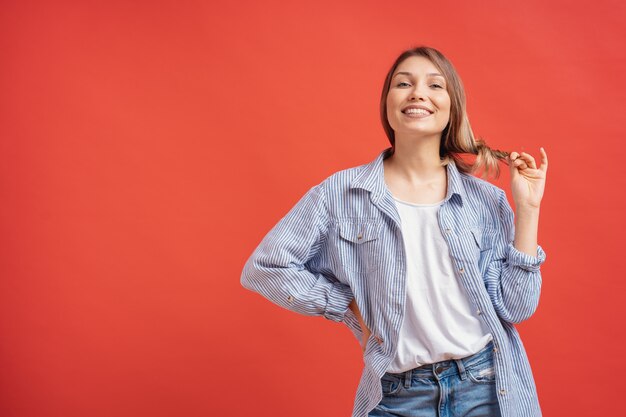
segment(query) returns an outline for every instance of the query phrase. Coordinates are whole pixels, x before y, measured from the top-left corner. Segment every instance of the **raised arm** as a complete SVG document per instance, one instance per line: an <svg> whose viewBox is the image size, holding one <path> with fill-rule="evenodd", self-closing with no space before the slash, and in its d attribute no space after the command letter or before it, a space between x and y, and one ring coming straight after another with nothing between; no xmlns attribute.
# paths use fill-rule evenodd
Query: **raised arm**
<svg viewBox="0 0 626 417"><path fill-rule="evenodd" d="M496 311L502 320L514 323L519 323L527 319L535 312L539 301L542 277L540 271L540 266L545 260L545 253L540 245L536 245L536 256L532 256L517 249L513 244L515 233L513 211L506 198L506 194L502 191L499 198L499 217L500 227L494 244L492 258L488 266L485 281L489 295Z"/></svg>
<svg viewBox="0 0 626 417"><path fill-rule="evenodd" d="M544 149L540 147L541 155L541 166L537 167L534 159L530 154L513 152L510 155L511 190L516 209L515 236L514 246L519 250L532 256L536 256L538 227L540 203L544 192L548 162L547 155Z"/></svg>
<svg viewBox="0 0 626 417"><path fill-rule="evenodd" d="M542 280L540 267L547 256L537 241L540 202L544 193L547 164L547 157L545 150L541 147L542 159L541 167L537 168L534 159L527 153L512 152L510 156L511 188L516 207L516 216L506 199L506 195L503 191L499 198L499 214L500 228L493 258L488 267L486 280L487 288L496 311L503 320L513 323L519 323L529 318L536 310L539 300Z"/></svg>
<svg viewBox="0 0 626 417"><path fill-rule="evenodd" d="M311 188L283 218L269 231L249 258L244 266L240 281L245 288L258 293L275 304L292 311L309 316L322 316L332 321L341 322L350 303L354 297L350 287L340 282L334 277L307 269L307 263L316 256L325 243L328 230L328 215L323 183Z"/></svg>

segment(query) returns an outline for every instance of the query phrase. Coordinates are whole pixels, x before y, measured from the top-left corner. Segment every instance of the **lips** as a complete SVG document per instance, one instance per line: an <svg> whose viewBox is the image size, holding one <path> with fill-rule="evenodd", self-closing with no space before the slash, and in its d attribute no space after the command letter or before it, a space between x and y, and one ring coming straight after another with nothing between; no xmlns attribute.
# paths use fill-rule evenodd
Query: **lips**
<svg viewBox="0 0 626 417"><path fill-rule="evenodd" d="M408 114L412 113L411 112L407 113L407 110L412 109L420 109L425 111L429 113L427 114L432 114L433 112L432 110L425 106L421 105L409 105L402 109L402 113ZM426 114L422 112L412 112L413 115L414 114Z"/></svg>

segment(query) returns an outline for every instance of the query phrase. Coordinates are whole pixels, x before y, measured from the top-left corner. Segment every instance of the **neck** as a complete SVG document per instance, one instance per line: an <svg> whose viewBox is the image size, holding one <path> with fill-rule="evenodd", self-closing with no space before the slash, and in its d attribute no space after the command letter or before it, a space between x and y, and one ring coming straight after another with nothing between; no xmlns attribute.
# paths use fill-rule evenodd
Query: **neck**
<svg viewBox="0 0 626 417"><path fill-rule="evenodd" d="M396 136L395 141L395 149L394 153L386 162L387 166L391 168L404 178L418 180L431 178L441 174L446 168L442 166L439 154L440 140L440 135L435 137L425 137L417 139L413 138L408 139Z"/></svg>

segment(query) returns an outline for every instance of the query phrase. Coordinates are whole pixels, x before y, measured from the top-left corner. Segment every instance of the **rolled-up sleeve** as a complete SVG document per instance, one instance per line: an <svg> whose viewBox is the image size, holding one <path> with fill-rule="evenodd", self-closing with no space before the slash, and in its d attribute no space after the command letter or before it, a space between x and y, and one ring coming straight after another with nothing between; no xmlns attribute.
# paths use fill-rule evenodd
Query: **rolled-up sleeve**
<svg viewBox="0 0 626 417"><path fill-rule="evenodd" d="M534 272L539 272L541 264L545 261L546 255L542 247L538 244L536 256L532 256L526 253L522 252L515 248L513 244L509 242L508 247L508 261L509 265L513 266L517 266L527 271Z"/></svg>
<svg viewBox="0 0 626 417"><path fill-rule="evenodd" d="M531 317L537 309L540 296L542 280L540 269L546 258L546 254L541 246L537 246L537 256L532 256L515 248L513 244L515 234L514 225L514 214L503 190L499 197L499 217L500 227L494 247L494 254L488 266L486 279L488 292L495 309L502 320L513 323L519 323Z"/></svg>
<svg viewBox="0 0 626 417"><path fill-rule="evenodd" d="M327 238L329 223L323 182L311 188L296 204L265 236L244 265L240 281L244 287L259 294L281 307L307 316L322 316L332 321L341 322L354 296L350 287L338 281L335 277L307 268L306 264L318 255Z"/></svg>

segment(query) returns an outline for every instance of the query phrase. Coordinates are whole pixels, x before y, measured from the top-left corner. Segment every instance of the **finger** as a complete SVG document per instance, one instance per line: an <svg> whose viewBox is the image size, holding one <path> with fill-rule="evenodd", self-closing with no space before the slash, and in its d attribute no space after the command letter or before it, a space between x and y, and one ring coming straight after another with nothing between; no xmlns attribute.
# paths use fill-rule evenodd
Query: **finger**
<svg viewBox="0 0 626 417"><path fill-rule="evenodd" d="M517 152L512 152L509 154L510 158L509 159L511 168L515 168L519 172L528 169L537 169L536 161L533 156L523 151L519 153ZM542 162L543 160L545 151L542 151Z"/></svg>
<svg viewBox="0 0 626 417"><path fill-rule="evenodd" d="M525 152L521 152L521 157L524 158L525 161L527 166L533 169L536 169L536 163L534 158L529 154Z"/></svg>
<svg viewBox="0 0 626 417"><path fill-rule="evenodd" d="M541 156L541 163L539 169L545 172L547 171L548 166L548 162L547 153L546 153L544 148L542 147L540 148Z"/></svg>
<svg viewBox="0 0 626 417"><path fill-rule="evenodd" d="M527 168L528 168L528 166L525 160L520 157L513 162L513 166L518 169L523 170Z"/></svg>

